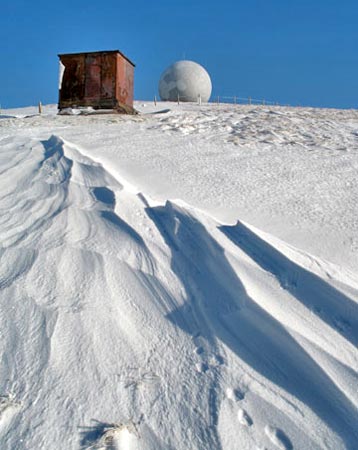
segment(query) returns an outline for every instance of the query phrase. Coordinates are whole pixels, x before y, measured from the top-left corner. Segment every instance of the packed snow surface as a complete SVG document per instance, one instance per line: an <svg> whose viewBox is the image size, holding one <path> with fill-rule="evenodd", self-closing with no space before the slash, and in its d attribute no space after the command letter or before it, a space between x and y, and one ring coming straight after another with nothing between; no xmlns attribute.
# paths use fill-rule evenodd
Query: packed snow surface
<svg viewBox="0 0 358 450"><path fill-rule="evenodd" d="M347 111L255 106L146 104L137 102L138 116L100 115L56 115L56 106L45 107L40 117L33 108L1 112L0 119L0 448L4 450L57 450L94 449L137 450L223 450L358 449L358 182L358 112Z"/></svg>

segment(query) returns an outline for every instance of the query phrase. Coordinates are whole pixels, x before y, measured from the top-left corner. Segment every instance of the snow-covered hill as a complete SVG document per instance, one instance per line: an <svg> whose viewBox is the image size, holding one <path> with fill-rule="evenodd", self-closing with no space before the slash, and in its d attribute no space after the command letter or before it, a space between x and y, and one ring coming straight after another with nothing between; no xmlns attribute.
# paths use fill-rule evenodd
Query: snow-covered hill
<svg viewBox="0 0 358 450"><path fill-rule="evenodd" d="M57 116L52 106L40 117L31 110L4 111L0 119L0 351L0 449L13 450L63 450L86 449L147 450L358 449L358 257L357 218L358 112L348 111L217 105L136 104L143 114L132 117L111 115Z"/></svg>

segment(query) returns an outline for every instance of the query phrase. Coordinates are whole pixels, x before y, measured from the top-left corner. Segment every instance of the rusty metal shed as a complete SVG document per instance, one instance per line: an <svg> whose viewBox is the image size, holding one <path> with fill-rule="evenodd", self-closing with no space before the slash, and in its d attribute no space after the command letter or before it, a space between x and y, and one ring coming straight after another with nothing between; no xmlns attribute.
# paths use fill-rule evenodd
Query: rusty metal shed
<svg viewBox="0 0 358 450"><path fill-rule="evenodd" d="M68 54L59 54L60 64L59 103L59 110L76 107L92 107L95 109L109 109L124 113L135 113L133 106L134 64L124 54L117 50L105 51Z"/></svg>

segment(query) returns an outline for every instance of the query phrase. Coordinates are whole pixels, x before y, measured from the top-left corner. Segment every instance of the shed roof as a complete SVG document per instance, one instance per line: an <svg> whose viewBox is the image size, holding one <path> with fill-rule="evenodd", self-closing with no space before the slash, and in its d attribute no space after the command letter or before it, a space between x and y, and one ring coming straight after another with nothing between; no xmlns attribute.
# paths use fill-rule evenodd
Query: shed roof
<svg viewBox="0 0 358 450"><path fill-rule="evenodd" d="M60 58L63 56L67 56L84 55L95 55L113 53L117 53L121 55L124 58L134 67L135 67L135 64L125 55L120 51L118 50L108 50L104 51L86 52L68 53L58 54L59 59Z"/></svg>

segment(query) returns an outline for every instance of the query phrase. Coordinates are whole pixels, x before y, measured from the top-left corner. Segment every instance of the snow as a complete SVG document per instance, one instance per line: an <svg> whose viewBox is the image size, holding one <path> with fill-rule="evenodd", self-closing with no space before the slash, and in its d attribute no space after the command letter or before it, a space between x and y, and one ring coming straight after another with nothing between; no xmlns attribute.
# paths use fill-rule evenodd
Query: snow
<svg viewBox="0 0 358 450"><path fill-rule="evenodd" d="M55 105L44 106L41 117L35 107L2 111L0 118L0 337L0 449L86 449L149 450L356 449L358 440L358 327L357 222L358 111L227 105L204 105L137 102L138 116L100 115L56 115Z"/></svg>

